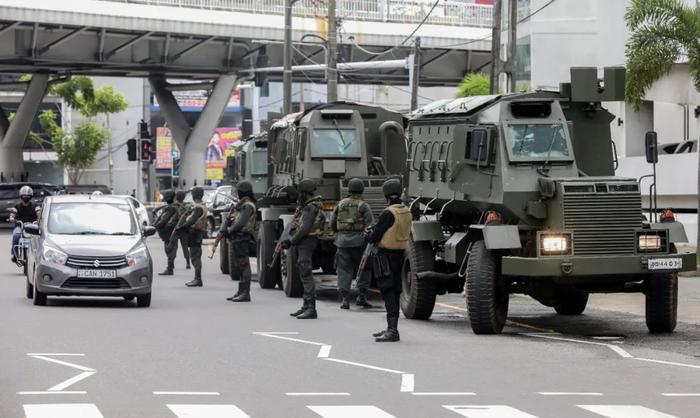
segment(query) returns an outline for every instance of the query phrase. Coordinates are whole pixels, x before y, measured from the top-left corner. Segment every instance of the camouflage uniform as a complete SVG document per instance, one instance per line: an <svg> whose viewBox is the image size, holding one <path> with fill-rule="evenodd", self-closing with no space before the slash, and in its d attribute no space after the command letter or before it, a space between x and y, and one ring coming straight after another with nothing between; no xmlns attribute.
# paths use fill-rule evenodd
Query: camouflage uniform
<svg viewBox="0 0 700 418"><path fill-rule="evenodd" d="M239 283L239 289L237 294L227 299L235 302L250 301L250 286L252 271L251 273L249 254L250 243L255 240L254 236L256 227L256 213L257 209L253 200L248 197L244 197L239 202L229 213L229 221L231 225L225 233L230 242L229 251L233 251L234 257L234 263L230 268L230 273L234 279L238 275Z"/></svg>

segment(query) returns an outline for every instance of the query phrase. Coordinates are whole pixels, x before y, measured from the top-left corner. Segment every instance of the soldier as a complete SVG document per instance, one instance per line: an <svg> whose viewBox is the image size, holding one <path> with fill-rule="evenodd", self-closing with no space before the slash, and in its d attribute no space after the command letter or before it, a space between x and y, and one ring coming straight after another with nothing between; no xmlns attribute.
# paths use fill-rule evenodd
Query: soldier
<svg viewBox="0 0 700 418"><path fill-rule="evenodd" d="M186 284L187 287L202 287L203 285L201 274L202 263L201 262L202 250L201 245L206 231L207 217L207 207L202 201L204 190L200 187L194 187L191 192L195 204L183 215L184 219L179 223L175 230L180 235L185 234L187 238L187 242L192 265L194 266L195 272L194 279Z"/></svg>
<svg viewBox="0 0 700 418"><path fill-rule="evenodd" d="M251 268L250 269L249 250L251 241L254 241L254 237L256 225L256 214L257 210L252 185L249 181L241 181L236 186L236 190L239 198L239 202L230 212L228 216L229 220L231 226L224 232L226 236L230 241L229 251L234 251L234 265L232 265L230 270L232 275L237 275L239 280L238 292L233 296L226 299L233 302L250 302Z"/></svg>
<svg viewBox="0 0 700 418"><path fill-rule="evenodd" d="M180 214L174 202L175 194L173 190L163 191L163 198L167 205L159 209L160 213L153 225L157 230L160 237L163 241L165 245L165 251L167 258L167 266L165 270L158 275L169 276L174 275L174 261L177 251L177 243L170 245L170 239L174 228L178 222Z"/></svg>
<svg viewBox="0 0 700 418"><path fill-rule="evenodd" d="M400 181L396 179L386 180L383 186L383 192L389 205L381 214L368 236L368 242L378 245L377 257L383 258L388 264L389 274L384 277L377 277L377 285L385 302L387 321L387 329L374 334L376 342L394 342L400 340L398 329L400 294L402 290L401 272L404 260L404 252L406 248L410 232L412 217L410 211L401 201L402 187Z"/></svg>
<svg viewBox="0 0 700 418"><path fill-rule="evenodd" d="M337 248L336 259L336 267L338 279L338 289L341 300L341 309L349 309L349 303L348 299L352 280L356 277L358 267L362 258L365 242L363 231L373 223L373 217L370 206L362 198L364 187L362 180L353 177L348 184L348 190L350 196L340 201L331 215L331 227L336 234L334 243ZM361 275L357 285L359 294L355 305L367 308L373 307L367 302L366 294L370 284L370 278L369 271L365 270Z"/></svg>
<svg viewBox="0 0 700 418"><path fill-rule="evenodd" d="M303 304L299 310L290 314L298 319L317 319L315 285L312 272L313 268L312 255L317 245L318 237L322 233L325 217L322 207L322 197L315 196L316 186L311 179L304 179L298 184L300 210L298 210L293 221L298 227L291 238L282 242L282 247L286 249L292 246L296 247L299 272L304 289Z"/></svg>
<svg viewBox="0 0 700 418"><path fill-rule="evenodd" d="M178 220L175 221L175 225L179 219L187 210L187 205L183 202L187 194L183 191L178 191L175 196L175 201L174 205L177 209L178 213ZM191 269L190 256L188 246L186 233L179 236L179 241L186 263L186 269ZM175 242L175 247L174 252L175 256L177 252L177 242Z"/></svg>

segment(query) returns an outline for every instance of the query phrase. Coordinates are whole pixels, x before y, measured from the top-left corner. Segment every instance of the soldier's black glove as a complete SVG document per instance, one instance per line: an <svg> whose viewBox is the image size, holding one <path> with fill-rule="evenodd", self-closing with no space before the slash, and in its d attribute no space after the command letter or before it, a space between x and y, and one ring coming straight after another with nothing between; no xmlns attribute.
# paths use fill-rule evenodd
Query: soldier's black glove
<svg viewBox="0 0 700 418"><path fill-rule="evenodd" d="M287 239L281 242L281 248L287 250L285 249L289 249L291 246L291 241Z"/></svg>

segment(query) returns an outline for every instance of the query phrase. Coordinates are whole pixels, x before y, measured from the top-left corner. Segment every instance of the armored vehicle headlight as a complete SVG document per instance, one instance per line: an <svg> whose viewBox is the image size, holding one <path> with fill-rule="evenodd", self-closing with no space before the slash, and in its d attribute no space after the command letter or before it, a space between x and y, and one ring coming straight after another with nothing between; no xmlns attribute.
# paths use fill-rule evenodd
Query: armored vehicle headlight
<svg viewBox="0 0 700 418"><path fill-rule="evenodd" d="M541 252L546 255L565 255L571 253L571 234L563 233L558 234L545 234L541 235Z"/></svg>
<svg viewBox="0 0 700 418"><path fill-rule="evenodd" d="M324 203L323 206L323 211L330 212L334 211L336 207L336 204L334 203Z"/></svg>
<svg viewBox="0 0 700 418"><path fill-rule="evenodd" d="M661 242L662 243L660 235L639 235L638 239L638 246L640 251L660 250L661 246Z"/></svg>

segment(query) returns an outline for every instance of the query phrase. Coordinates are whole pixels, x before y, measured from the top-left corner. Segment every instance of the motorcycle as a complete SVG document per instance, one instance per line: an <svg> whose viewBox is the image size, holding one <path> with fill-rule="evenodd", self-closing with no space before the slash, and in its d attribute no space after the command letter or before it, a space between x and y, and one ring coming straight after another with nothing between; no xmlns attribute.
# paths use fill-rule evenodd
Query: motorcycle
<svg viewBox="0 0 700 418"><path fill-rule="evenodd" d="M24 232L24 223L14 218L16 214L16 209L10 209L11 216L7 221L15 224L12 235L14 241L18 237L18 244L14 245L11 251L16 265L24 270L25 274L27 270L26 264L27 256L29 249L29 239Z"/></svg>

